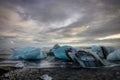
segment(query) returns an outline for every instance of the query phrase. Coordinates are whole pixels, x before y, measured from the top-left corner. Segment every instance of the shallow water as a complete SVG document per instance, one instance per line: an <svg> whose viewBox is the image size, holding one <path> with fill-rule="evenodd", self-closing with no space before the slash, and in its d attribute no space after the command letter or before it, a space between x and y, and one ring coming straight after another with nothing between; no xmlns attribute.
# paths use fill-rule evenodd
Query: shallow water
<svg viewBox="0 0 120 80"><path fill-rule="evenodd" d="M61 60L55 59L55 58L50 56L50 57L45 58L47 59L41 60L34 60L28 61L14 60L8 60L0 61L0 67L5 67L6 66L10 67L25 68L80 68L82 67L78 64L73 62L68 62ZM120 61L116 61L114 62L110 62L111 64L107 66L101 66L104 67L109 67L120 66ZM88 68L101 68L99 67L85 67Z"/></svg>

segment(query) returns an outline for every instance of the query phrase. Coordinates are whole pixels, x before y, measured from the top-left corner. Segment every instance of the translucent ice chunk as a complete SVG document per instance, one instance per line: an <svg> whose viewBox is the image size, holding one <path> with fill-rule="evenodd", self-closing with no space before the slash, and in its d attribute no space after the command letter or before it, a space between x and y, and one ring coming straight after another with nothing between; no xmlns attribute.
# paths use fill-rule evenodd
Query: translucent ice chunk
<svg viewBox="0 0 120 80"><path fill-rule="evenodd" d="M24 63L20 62L21 63L18 63L14 66L16 67L20 67L20 68L24 67Z"/></svg>
<svg viewBox="0 0 120 80"><path fill-rule="evenodd" d="M45 56L42 52L40 48L28 47L24 48L21 48L13 51L13 53L10 57L10 59L17 59L21 60L34 59L41 59L45 58Z"/></svg>
<svg viewBox="0 0 120 80"><path fill-rule="evenodd" d="M48 76L48 74L45 74L41 76L41 79L46 80L52 80L52 77Z"/></svg>
<svg viewBox="0 0 120 80"><path fill-rule="evenodd" d="M120 50L115 50L115 51L111 53L107 56L107 60L111 60L109 61L116 60L120 60Z"/></svg>
<svg viewBox="0 0 120 80"><path fill-rule="evenodd" d="M70 52L74 54L76 51L77 50L73 48L70 46L61 46L61 47L53 51L53 53L55 56L55 57L60 59L67 60L69 59L69 57L68 53Z"/></svg>

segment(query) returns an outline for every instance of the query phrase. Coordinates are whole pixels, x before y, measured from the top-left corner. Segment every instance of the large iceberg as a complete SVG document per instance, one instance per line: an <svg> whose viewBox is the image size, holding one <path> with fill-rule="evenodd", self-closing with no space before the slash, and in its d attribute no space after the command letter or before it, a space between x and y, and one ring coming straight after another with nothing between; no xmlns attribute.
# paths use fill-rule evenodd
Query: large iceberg
<svg viewBox="0 0 120 80"><path fill-rule="evenodd" d="M101 58L105 58L106 59L109 54L115 51L115 48L111 47L99 46L94 45L94 46L91 47L92 51L99 55Z"/></svg>
<svg viewBox="0 0 120 80"><path fill-rule="evenodd" d="M104 65L104 61L103 63L102 59L100 59L98 55L93 53L88 52L80 50L81 51L79 51L75 54L75 58L78 63L79 63L81 67L94 67L103 66Z"/></svg>
<svg viewBox="0 0 120 80"><path fill-rule="evenodd" d="M28 47L24 47L26 48L22 48L15 50L13 50L13 54L11 55L9 59L14 59L23 60L36 59L42 59L46 57L44 53L43 54L40 48Z"/></svg>
<svg viewBox="0 0 120 80"><path fill-rule="evenodd" d="M63 46L59 47L59 48L54 50L53 53L55 57L63 60L69 60L70 58L68 53L70 52L70 53L74 54L76 51L77 50L70 46Z"/></svg>

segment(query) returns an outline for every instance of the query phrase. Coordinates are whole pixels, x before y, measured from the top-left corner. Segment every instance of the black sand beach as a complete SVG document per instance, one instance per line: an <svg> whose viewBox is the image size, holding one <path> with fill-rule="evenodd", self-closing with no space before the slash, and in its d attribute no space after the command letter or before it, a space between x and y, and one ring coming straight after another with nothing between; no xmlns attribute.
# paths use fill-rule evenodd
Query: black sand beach
<svg viewBox="0 0 120 80"><path fill-rule="evenodd" d="M34 69L36 68L32 69L25 68L21 69L17 69L4 74L0 77L0 80L42 80L41 77L42 75L47 74L48 74L48 76L52 77L52 80L120 80L120 67L113 67L109 68L103 68L89 69L85 69L81 68L77 69L78 68L74 69L76 68L73 69L69 68L59 68L43 69Z"/></svg>

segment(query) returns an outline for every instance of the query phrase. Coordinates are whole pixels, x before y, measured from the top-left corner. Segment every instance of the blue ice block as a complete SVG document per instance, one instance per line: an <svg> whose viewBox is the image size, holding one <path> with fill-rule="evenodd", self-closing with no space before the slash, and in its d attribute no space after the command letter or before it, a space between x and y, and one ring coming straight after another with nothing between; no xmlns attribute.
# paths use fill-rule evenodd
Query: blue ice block
<svg viewBox="0 0 120 80"><path fill-rule="evenodd" d="M76 50L70 46L61 46L61 47L53 51L54 56L57 58L64 60L68 60L69 59L67 55L66 50L72 49L71 50L71 52L74 54Z"/></svg>
<svg viewBox="0 0 120 80"><path fill-rule="evenodd" d="M10 57L10 59L16 59L21 60L34 59L41 59L45 58L45 56L42 52L40 48L28 47L24 47L26 48L21 48L13 51L13 53Z"/></svg>

